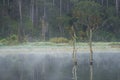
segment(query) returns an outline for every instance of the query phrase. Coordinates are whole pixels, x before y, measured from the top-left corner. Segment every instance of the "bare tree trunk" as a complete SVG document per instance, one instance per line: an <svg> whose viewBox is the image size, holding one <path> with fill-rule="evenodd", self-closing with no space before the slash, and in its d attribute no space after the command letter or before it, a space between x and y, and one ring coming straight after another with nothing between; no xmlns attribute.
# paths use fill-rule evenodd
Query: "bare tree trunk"
<svg viewBox="0 0 120 80"><path fill-rule="evenodd" d="M8 1L8 7L9 5L9 0Z"/></svg>
<svg viewBox="0 0 120 80"><path fill-rule="evenodd" d="M61 18L62 10L62 0L60 0L60 16Z"/></svg>
<svg viewBox="0 0 120 80"><path fill-rule="evenodd" d="M104 5L104 0L101 0L102 6Z"/></svg>
<svg viewBox="0 0 120 80"><path fill-rule="evenodd" d="M90 53L90 80L93 80L93 56L92 43L92 29L90 29L89 36L89 41Z"/></svg>
<svg viewBox="0 0 120 80"><path fill-rule="evenodd" d="M46 1L44 0L44 15L43 15L45 18L46 14Z"/></svg>
<svg viewBox="0 0 120 80"><path fill-rule="evenodd" d="M75 31L73 25L72 28L72 33L73 45L73 52L72 56L74 65L72 70L73 76L73 80L77 80L77 61L76 48L76 36Z"/></svg>
<svg viewBox="0 0 120 80"><path fill-rule="evenodd" d="M46 39L46 35L48 35L48 26L46 14L46 1L44 1L44 11L43 16L41 22L42 20L42 40L45 41Z"/></svg>
<svg viewBox="0 0 120 80"><path fill-rule="evenodd" d="M67 5L67 13L69 13L70 7L70 1L68 0Z"/></svg>
<svg viewBox="0 0 120 80"><path fill-rule="evenodd" d="M33 12L33 15L32 13L33 17L33 26L36 28L38 28L38 19L39 21L38 17L39 19L38 14L38 0L33 0L33 10L32 8Z"/></svg>
<svg viewBox="0 0 120 80"><path fill-rule="evenodd" d="M34 0L31 0L31 13L32 25L34 22Z"/></svg>
<svg viewBox="0 0 120 80"><path fill-rule="evenodd" d="M3 0L3 6L5 6L5 0Z"/></svg>
<svg viewBox="0 0 120 80"><path fill-rule="evenodd" d="M118 17L119 7L119 0L116 0L116 14Z"/></svg>
<svg viewBox="0 0 120 80"><path fill-rule="evenodd" d="M33 36L34 32L33 30L34 22L34 7L35 3L34 5L34 0L31 0L30 12L30 16L32 23L31 35Z"/></svg>
<svg viewBox="0 0 120 80"><path fill-rule="evenodd" d="M107 7L108 8L109 7L109 3L108 0L106 0L107 2L106 1Z"/></svg>
<svg viewBox="0 0 120 80"><path fill-rule="evenodd" d="M23 42L24 38L24 33L22 19L23 21L22 16L22 1L20 0L18 0L19 12L20 20L20 24L18 30L18 38L20 42Z"/></svg>
<svg viewBox="0 0 120 80"><path fill-rule="evenodd" d="M20 80L23 80L23 72L21 72L20 75Z"/></svg>
<svg viewBox="0 0 120 80"><path fill-rule="evenodd" d="M53 0L52 4L53 4L54 7L55 5L55 0Z"/></svg>
<svg viewBox="0 0 120 80"><path fill-rule="evenodd" d="M61 38L62 37L64 32L62 26L61 22L59 22L58 25L60 33ZM62 16L62 0L60 0L60 4L59 15L60 19Z"/></svg>
<svg viewBox="0 0 120 80"><path fill-rule="evenodd" d="M44 18L43 16L42 21L42 40L45 41L46 39L47 34L48 36L47 31L48 33L48 24Z"/></svg>

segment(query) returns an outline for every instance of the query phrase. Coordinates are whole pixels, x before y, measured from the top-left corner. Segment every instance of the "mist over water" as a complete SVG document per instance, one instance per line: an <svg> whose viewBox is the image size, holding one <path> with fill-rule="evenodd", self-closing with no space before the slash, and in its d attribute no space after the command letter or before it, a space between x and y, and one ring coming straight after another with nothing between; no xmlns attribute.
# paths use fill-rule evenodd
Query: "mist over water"
<svg viewBox="0 0 120 80"><path fill-rule="evenodd" d="M13 55L9 54L4 56L0 56L0 80L72 80L72 69L73 65L72 60L72 54L68 54L66 53L62 54L58 54L54 53L56 54L11 54ZM94 80L120 80L120 53L94 53ZM77 70L78 76L78 80L89 80L89 54L87 53L79 53L77 54L78 66L78 72Z"/></svg>

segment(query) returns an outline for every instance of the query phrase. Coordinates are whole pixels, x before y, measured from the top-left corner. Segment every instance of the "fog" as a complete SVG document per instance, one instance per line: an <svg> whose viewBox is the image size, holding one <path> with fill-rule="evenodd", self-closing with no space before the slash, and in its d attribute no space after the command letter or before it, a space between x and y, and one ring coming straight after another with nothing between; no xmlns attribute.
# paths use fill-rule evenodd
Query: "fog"
<svg viewBox="0 0 120 80"><path fill-rule="evenodd" d="M24 55L24 50L20 50L22 51L16 51L16 54L5 54L5 52L4 50L3 54L4 52L4 54L0 55L0 80L72 80L72 69L73 65L72 58L72 53L65 51L66 52L62 51L58 50L59 51L52 51L50 52L46 50L46 52L42 51L41 52L37 51L33 53L30 52L32 51L27 52L26 51ZM94 80L120 80L120 52L95 52L94 55L94 66L93 70L94 74L93 76ZM82 53L78 52L77 55L78 64L77 71L78 80L89 80L89 54L88 52L84 52ZM6 51L9 53L7 50L6 48ZM0 51L1 54L2 52L3 51ZM13 51L15 52L14 49ZM12 53L11 51L10 53ZM26 54L27 53L29 54Z"/></svg>

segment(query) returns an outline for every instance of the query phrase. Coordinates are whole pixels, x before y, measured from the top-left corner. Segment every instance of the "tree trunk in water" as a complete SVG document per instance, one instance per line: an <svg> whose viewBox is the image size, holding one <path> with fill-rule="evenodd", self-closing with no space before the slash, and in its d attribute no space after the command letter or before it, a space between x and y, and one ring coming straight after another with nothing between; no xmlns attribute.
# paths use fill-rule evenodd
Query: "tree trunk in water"
<svg viewBox="0 0 120 80"><path fill-rule="evenodd" d="M20 22L20 24L18 30L18 38L19 42L23 42L24 40L24 33L22 20L22 4L21 0L18 1L19 10Z"/></svg>
<svg viewBox="0 0 120 80"><path fill-rule="evenodd" d="M93 80L93 56L92 43L92 29L90 29L89 37L89 41L90 53L90 80Z"/></svg>
<svg viewBox="0 0 120 80"><path fill-rule="evenodd" d="M72 56L73 60L73 65L74 63L72 71L73 75L73 80L77 80L77 61L76 48L76 36L75 31L73 26L72 28L72 32L73 32L72 36L73 42L73 52Z"/></svg>
<svg viewBox="0 0 120 80"><path fill-rule="evenodd" d="M118 17L119 5L119 0L116 0L116 14Z"/></svg>

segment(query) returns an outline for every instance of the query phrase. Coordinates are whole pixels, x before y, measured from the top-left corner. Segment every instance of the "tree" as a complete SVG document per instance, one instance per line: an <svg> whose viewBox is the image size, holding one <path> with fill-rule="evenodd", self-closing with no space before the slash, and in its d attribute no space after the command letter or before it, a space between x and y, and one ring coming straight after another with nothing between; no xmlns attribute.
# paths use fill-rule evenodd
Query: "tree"
<svg viewBox="0 0 120 80"><path fill-rule="evenodd" d="M59 8L60 6L59 11L59 19L63 18L62 17L62 0L60 0L60 3L59 6L60 4ZM59 21L58 24L59 29L60 33L60 36L63 36L63 31L61 21Z"/></svg>
<svg viewBox="0 0 120 80"><path fill-rule="evenodd" d="M22 0L18 0L19 13L19 18L20 24L18 30L18 36L19 42L23 42L24 40L24 35L23 22L22 9Z"/></svg>
<svg viewBox="0 0 120 80"><path fill-rule="evenodd" d="M119 7L119 0L116 0L116 14L118 17Z"/></svg>
<svg viewBox="0 0 120 80"><path fill-rule="evenodd" d="M31 12L29 13L31 13L32 25L34 21L34 0L31 0Z"/></svg>
<svg viewBox="0 0 120 80"><path fill-rule="evenodd" d="M75 6L73 14L76 19L77 17L77 22L80 24L87 26L87 30L89 39L90 55L90 80L93 80L93 56L92 43L92 39L93 31L98 28L99 23L100 25L101 19L101 5L93 1L81 1Z"/></svg>

